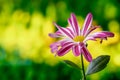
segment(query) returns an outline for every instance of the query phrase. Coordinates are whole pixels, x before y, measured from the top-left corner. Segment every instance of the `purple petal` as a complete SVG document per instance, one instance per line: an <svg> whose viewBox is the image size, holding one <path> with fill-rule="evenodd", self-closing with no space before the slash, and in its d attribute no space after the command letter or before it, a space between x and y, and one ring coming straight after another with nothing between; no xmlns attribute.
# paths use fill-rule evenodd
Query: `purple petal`
<svg viewBox="0 0 120 80"><path fill-rule="evenodd" d="M73 13L71 15L72 23L77 35L79 35L79 31L80 31L76 17Z"/></svg>
<svg viewBox="0 0 120 80"><path fill-rule="evenodd" d="M102 32L98 32L91 34L91 37L98 38L103 38L110 37L114 37L114 34L110 32L104 31L100 31Z"/></svg>
<svg viewBox="0 0 120 80"><path fill-rule="evenodd" d="M92 57L88 50L87 49L85 45L83 48L82 46L82 53L87 61L90 62L92 61Z"/></svg>
<svg viewBox="0 0 120 80"><path fill-rule="evenodd" d="M91 13L89 13L86 18L84 23L82 31L82 35L85 35L89 28L91 27L92 21L93 18Z"/></svg>
<svg viewBox="0 0 120 80"><path fill-rule="evenodd" d="M77 45L72 48L73 53L75 56L79 56L81 53L81 49L80 45Z"/></svg>
<svg viewBox="0 0 120 80"><path fill-rule="evenodd" d="M70 51L73 46L73 44L68 44L70 45L66 45L61 48L59 48L61 49L57 51L57 55L59 56L63 56L64 55L68 52Z"/></svg>
<svg viewBox="0 0 120 80"><path fill-rule="evenodd" d="M105 37L114 37L114 33L106 31L101 31L103 32L99 32L105 34Z"/></svg>
<svg viewBox="0 0 120 80"><path fill-rule="evenodd" d="M101 40L101 44L103 39L106 40L107 40L107 37L114 37L114 34L110 32L106 31L100 31L102 32L98 32L88 35L90 36L87 36L85 40L88 41L86 40L91 40L91 39L95 40L96 38L100 38Z"/></svg>
<svg viewBox="0 0 120 80"><path fill-rule="evenodd" d="M68 45L72 43L73 43L73 42L66 40L68 41L62 41L61 43L61 47L65 47L63 46Z"/></svg>
<svg viewBox="0 0 120 80"><path fill-rule="evenodd" d="M60 37L62 37L63 36L61 32L59 30L54 33L49 33L49 36L53 38Z"/></svg>
<svg viewBox="0 0 120 80"><path fill-rule="evenodd" d="M59 45L60 47L60 43L58 42L54 42L56 43L52 43L50 46L52 54L53 53L57 52L58 50Z"/></svg>
<svg viewBox="0 0 120 80"><path fill-rule="evenodd" d="M89 36L85 38L83 42L85 42L89 40L97 41L96 38Z"/></svg>
<svg viewBox="0 0 120 80"><path fill-rule="evenodd" d="M80 28L79 28L77 20L75 14L72 13L71 16L72 17L68 19L68 23L70 24L74 31L75 35L79 35L80 33Z"/></svg>
<svg viewBox="0 0 120 80"><path fill-rule="evenodd" d="M70 44L72 44L74 43L65 39L64 39L62 40L61 40L57 42L53 43L50 45L51 51L53 53L57 52L60 47L62 47L66 46Z"/></svg>
<svg viewBox="0 0 120 80"><path fill-rule="evenodd" d="M59 26L55 23L54 22L55 25L59 30L62 34L72 39L73 37L69 30L65 28L63 28Z"/></svg>
<svg viewBox="0 0 120 80"><path fill-rule="evenodd" d="M99 32L93 33L93 36L96 38L102 38L109 37L113 37L115 35L113 33L105 31L101 31L103 32Z"/></svg>
<svg viewBox="0 0 120 80"><path fill-rule="evenodd" d="M70 33L70 35L71 33L74 38L75 36L74 32L72 28L72 27L68 27L65 29L68 29Z"/></svg>
<svg viewBox="0 0 120 80"><path fill-rule="evenodd" d="M85 36L89 35L89 34L97 28L99 28L99 26L91 26L88 31L87 31Z"/></svg>

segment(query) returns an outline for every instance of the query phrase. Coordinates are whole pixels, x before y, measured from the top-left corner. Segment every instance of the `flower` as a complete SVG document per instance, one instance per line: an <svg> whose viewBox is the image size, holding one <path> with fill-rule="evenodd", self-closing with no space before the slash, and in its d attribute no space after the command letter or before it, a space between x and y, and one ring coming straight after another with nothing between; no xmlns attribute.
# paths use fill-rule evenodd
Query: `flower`
<svg viewBox="0 0 120 80"><path fill-rule="evenodd" d="M104 39L107 40L107 37L113 37L114 35L113 33L106 31L97 32L91 33L93 31L97 28L99 27L97 26L92 26L92 22L93 18L91 13L87 13L89 14L87 15L84 23L82 29L80 29L80 28L76 19L76 18L75 14L71 13L71 17L68 20L68 22L70 26L65 28L58 26L55 22L54 24L57 28L58 30L54 33L50 33L49 36L53 38L62 38L62 40L57 41L59 42L52 43L50 46L52 54L53 53L57 53L54 55L62 56L64 55L71 50L72 50L72 51L75 56L80 56L78 55L83 54L85 58L88 62L91 62L92 61L92 57L89 51L87 50L86 43L88 40L92 40L96 41L96 38L100 38L101 40L100 42L101 44Z"/></svg>

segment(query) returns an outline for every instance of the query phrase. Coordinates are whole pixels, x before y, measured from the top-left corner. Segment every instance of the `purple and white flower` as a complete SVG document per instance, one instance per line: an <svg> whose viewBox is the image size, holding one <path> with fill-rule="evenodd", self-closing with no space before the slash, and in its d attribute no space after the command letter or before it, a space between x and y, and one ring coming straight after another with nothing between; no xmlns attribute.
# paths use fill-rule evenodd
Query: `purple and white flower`
<svg viewBox="0 0 120 80"><path fill-rule="evenodd" d="M69 27L63 28L65 27L62 27L58 26L55 22L54 24L57 28L58 30L54 33L50 33L49 36L53 38L63 38L57 42L54 43L50 45L51 51L53 53L55 53L55 55L62 56L64 55L71 50L72 50L74 55L76 56L80 56L78 55L83 54L87 61L90 62L92 61L92 57L86 46L86 42L89 40L93 40L96 41L96 38L100 38L101 39L100 43L101 41L101 44L104 39L107 40L107 37L113 37L114 35L113 33L106 31L97 32L91 33L93 31L97 28L99 27L97 26L92 26L92 22L93 18L92 14L90 13L87 15L84 23L82 29L80 29L80 28L76 19L76 18L75 14L72 13L70 18L68 19Z"/></svg>

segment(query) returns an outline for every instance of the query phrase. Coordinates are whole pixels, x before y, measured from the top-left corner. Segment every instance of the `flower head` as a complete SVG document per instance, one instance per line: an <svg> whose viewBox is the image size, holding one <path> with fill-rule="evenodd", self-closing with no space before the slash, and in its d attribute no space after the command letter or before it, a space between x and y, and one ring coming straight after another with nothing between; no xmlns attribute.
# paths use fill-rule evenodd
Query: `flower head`
<svg viewBox="0 0 120 80"><path fill-rule="evenodd" d="M58 30L54 33L50 33L49 36L53 38L61 37L62 39L63 40L59 40L59 41L52 44L50 46L52 53L57 53L54 55L62 56L64 55L71 50L72 50L74 55L76 56L80 56L78 55L83 54L87 61L91 62L92 61L92 57L90 53L87 49L86 45L86 41L91 40L97 41L96 40L96 38L100 38L101 40L101 44L104 39L107 40L107 37L112 37L115 35L112 33L107 31L103 31L99 32L91 33L93 31L97 28L99 27L97 26L92 26L92 20L93 18L91 13L87 13L89 14L87 15L84 23L82 29L80 29L80 28L76 19L76 18L75 14L72 13L70 18L68 19L69 27L64 28L59 26L55 23L54 24L57 28Z"/></svg>

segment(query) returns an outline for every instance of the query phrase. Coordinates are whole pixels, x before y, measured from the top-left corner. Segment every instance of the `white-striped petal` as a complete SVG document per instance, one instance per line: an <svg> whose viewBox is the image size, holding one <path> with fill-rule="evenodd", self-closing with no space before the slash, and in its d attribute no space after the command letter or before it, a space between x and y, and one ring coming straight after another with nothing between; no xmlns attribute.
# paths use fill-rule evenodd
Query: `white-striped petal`
<svg viewBox="0 0 120 80"><path fill-rule="evenodd" d="M55 25L59 30L62 34L72 39L73 37L69 30L65 28L61 27L56 24Z"/></svg>
<svg viewBox="0 0 120 80"><path fill-rule="evenodd" d="M74 46L73 46L72 50L74 55L77 56L79 56L81 53L81 46L80 45L76 45Z"/></svg>
<svg viewBox="0 0 120 80"><path fill-rule="evenodd" d="M87 49L85 45L83 48L82 46L82 53L87 61L90 62L92 61L92 57L90 53Z"/></svg>
<svg viewBox="0 0 120 80"><path fill-rule="evenodd" d="M91 26L93 18L91 13L89 13L86 18L83 26L81 34L84 35L85 35Z"/></svg>
<svg viewBox="0 0 120 80"><path fill-rule="evenodd" d="M74 33L76 36L80 34L80 28L77 21L75 14L72 13L70 19L69 17L68 22L71 26L74 32Z"/></svg>

